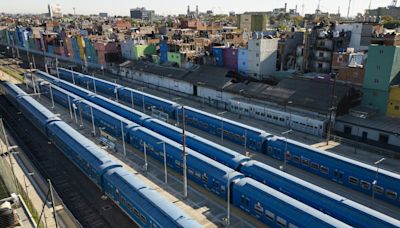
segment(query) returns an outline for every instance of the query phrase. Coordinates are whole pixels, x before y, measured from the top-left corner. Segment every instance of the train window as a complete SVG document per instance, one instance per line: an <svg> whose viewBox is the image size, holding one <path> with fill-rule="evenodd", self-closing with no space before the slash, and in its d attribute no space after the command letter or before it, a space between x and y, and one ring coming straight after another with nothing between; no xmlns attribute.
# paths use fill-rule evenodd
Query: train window
<svg viewBox="0 0 400 228"><path fill-rule="evenodd" d="M284 120L284 118L279 118L279 120L283 122Z"/></svg>
<svg viewBox="0 0 400 228"><path fill-rule="evenodd" d="M268 210L265 210L265 215L270 221L274 221L275 219L275 217L274 213Z"/></svg>
<svg viewBox="0 0 400 228"><path fill-rule="evenodd" d="M201 176L200 172L197 172L196 170L195 175L197 178L201 178Z"/></svg>
<svg viewBox="0 0 400 228"><path fill-rule="evenodd" d="M207 174L203 174L202 177L203 182L207 183L208 181L208 179Z"/></svg>
<svg viewBox="0 0 400 228"><path fill-rule="evenodd" d="M354 185L358 185L359 181L359 179L355 177L351 176L349 176L349 181L348 179L349 183L350 183Z"/></svg>
<svg viewBox="0 0 400 228"><path fill-rule="evenodd" d="M376 185L374 187L374 192L378 193L379 194L383 194L384 192L384 188L380 186Z"/></svg>
<svg viewBox="0 0 400 228"><path fill-rule="evenodd" d="M249 204L249 199L247 198L243 195L241 197L241 204L246 207L248 208Z"/></svg>
<svg viewBox="0 0 400 228"><path fill-rule="evenodd" d="M272 147L270 146L268 146L268 149L267 149L270 154L272 151Z"/></svg>
<svg viewBox="0 0 400 228"><path fill-rule="evenodd" d="M278 225L279 226L284 228L285 226L286 228L286 220L278 216L277 217L276 222Z"/></svg>
<svg viewBox="0 0 400 228"><path fill-rule="evenodd" d="M320 171L325 174L329 174L329 168L321 165L320 167Z"/></svg>
<svg viewBox="0 0 400 228"><path fill-rule="evenodd" d="M188 172L190 175L194 175L194 171L192 169L188 168Z"/></svg>
<svg viewBox="0 0 400 228"><path fill-rule="evenodd" d="M255 204L254 208L256 213L260 214L261 216L263 213L263 208L259 202L256 204Z"/></svg>
<svg viewBox="0 0 400 228"><path fill-rule="evenodd" d="M370 183L362 180L360 182L362 188L365 189L369 190L370 188Z"/></svg>
<svg viewBox="0 0 400 228"><path fill-rule="evenodd" d="M261 116L265 117L265 113L261 113Z"/></svg>
<svg viewBox="0 0 400 228"><path fill-rule="evenodd" d="M318 170L319 168L319 164L312 162L311 163L311 168Z"/></svg>
<svg viewBox="0 0 400 228"><path fill-rule="evenodd" d="M296 156L293 156L293 161L299 163L300 163L300 157Z"/></svg>
<svg viewBox="0 0 400 228"><path fill-rule="evenodd" d="M140 215L140 219L145 225L147 222L146 218L142 215Z"/></svg>
<svg viewBox="0 0 400 228"><path fill-rule="evenodd" d="M396 199L397 199L397 193L393 191L389 190L388 191L387 189L386 194L389 198Z"/></svg>
<svg viewBox="0 0 400 228"><path fill-rule="evenodd" d="M290 223L288 227L291 228L297 228L299 227L295 225Z"/></svg>
<svg viewBox="0 0 400 228"><path fill-rule="evenodd" d="M272 115L268 114L267 113L267 118L272 118Z"/></svg>
<svg viewBox="0 0 400 228"><path fill-rule="evenodd" d="M309 160L305 159L302 159L302 164L305 166L309 166Z"/></svg>
<svg viewBox="0 0 400 228"><path fill-rule="evenodd" d="M277 116L273 116L274 121L275 120L278 120L278 117Z"/></svg>

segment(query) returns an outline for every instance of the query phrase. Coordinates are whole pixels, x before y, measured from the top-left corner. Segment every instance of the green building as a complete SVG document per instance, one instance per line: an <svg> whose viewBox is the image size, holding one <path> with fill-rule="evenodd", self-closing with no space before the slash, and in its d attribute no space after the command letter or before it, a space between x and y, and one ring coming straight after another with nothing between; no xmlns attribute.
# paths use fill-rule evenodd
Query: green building
<svg viewBox="0 0 400 228"><path fill-rule="evenodd" d="M247 32L261 31L265 31L268 29L269 25L269 19L267 14L266 13L246 12L246 13L238 15L237 16L238 26L242 31Z"/></svg>
<svg viewBox="0 0 400 228"><path fill-rule="evenodd" d="M168 58L168 62L177 63L181 68L182 60L183 58L181 53L177 52L168 52L167 55Z"/></svg>
<svg viewBox="0 0 400 228"><path fill-rule="evenodd" d="M152 55L156 54L156 46L154 45L133 45L132 47L133 59L137 60L138 59L144 56L149 55L151 56Z"/></svg>
<svg viewBox="0 0 400 228"><path fill-rule="evenodd" d="M363 85L363 94L362 105L368 107L376 109L380 115L386 114L390 87L391 86L399 83L400 65L400 46L370 45L368 51L368 57Z"/></svg>

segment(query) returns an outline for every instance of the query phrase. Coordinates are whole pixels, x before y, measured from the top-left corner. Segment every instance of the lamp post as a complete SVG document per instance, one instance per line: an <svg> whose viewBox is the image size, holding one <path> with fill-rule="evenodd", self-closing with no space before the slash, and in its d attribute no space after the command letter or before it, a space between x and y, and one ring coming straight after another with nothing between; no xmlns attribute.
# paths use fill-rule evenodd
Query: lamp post
<svg viewBox="0 0 400 228"><path fill-rule="evenodd" d="M377 168L376 171L375 180L371 183L373 183L372 190L372 200L376 199L375 198L375 188L378 183L379 168L381 167L379 167L380 163L381 163L387 159L385 158L381 158L381 159L375 162L374 161L374 166L375 164Z"/></svg>
<svg viewBox="0 0 400 228"><path fill-rule="evenodd" d="M230 185L231 184L230 177L231 173L235 172L233 171L228 173L227 182L227 211L226 226L229 227L230 227L230 205L231 207L230 202L230 198L231 198L230 196L231 194L230 190L231 192Z"/></svg>
<svg viewBox="0 0 400 228"><path fill-rule="evenodd" d="M176 126L179 127L179 115L177 110L176 115ZM180 97L176 97L171 100L175 102L176 102L181 99Z"/></svg>
<svg viewBox="0 0 400 228"><path fill-rule="evenodd" d="M145 113L145 109L144 94L144 88L146 87L139 87L138 90L141 90L142 94L142 107L143 113Z"/></svg>
<svg viewBox="0 0 400 228"><path fill-rule="evenodd" d="M167 170L167 166L166 151L165 142L163 141L161 141L156 144L163 144L163 148L164 160L164 169L165 175L165 179L164 181L166 185L167 183L167 177L168 179Z"/></svg>
<svg viewBox="0 0 400 228"><path fill-rule="evenodd" d="M144 157L145 161L144 168L147 173L148 168L147 157L147 150L146 152L147 147L146 142L143 142L144 152Z"/></svg>
<svg viewBox="0 0 400 228"><path fill-rule="evenodd" d="M287 153L289 153L287 149L288 145L287 140L288 137L286 136L292 132L292 129L291 129L289 130L288 130L284 132L280 133L283 135L285 135L285 144L284 159L283 167L280 169L286 170L287 158Z"/></svg>
<svg viewBox="0 0 400 228"><path fill-rule="evenodd" d="M187 159L186 148L186 143L185 126L185 118L184 107L182 104L182 148L183 164L183 168L184 186L184 198L187 198L187 165L186 163Z"/></svg>
<svg viewBox="0 0 400 228"><path fill-rule="evenodd" d="M220 112L216 114L221 116L221 143L223 146L224 141L223 143L224 138L224 134L223 123L223 115L228 111L222 111L224 112Z"/></svg>
<svg viewBox="0 0 400 228"><path fill-rule="evenodd" d="M293 104L293 101L287 101L285 105L285 111L287 114L287 106ZM289 123L286 125L289 127L291 127L291 113L289 110Z"/></svg>

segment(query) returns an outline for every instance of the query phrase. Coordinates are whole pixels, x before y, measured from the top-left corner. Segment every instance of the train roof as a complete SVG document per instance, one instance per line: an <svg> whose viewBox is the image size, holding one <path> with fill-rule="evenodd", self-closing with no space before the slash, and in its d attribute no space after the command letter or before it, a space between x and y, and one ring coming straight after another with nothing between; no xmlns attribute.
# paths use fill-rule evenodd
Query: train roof
<svg viewBox="0 0 400 228"><path fill-rule="evenodd" d="M209 166L207 169L208 172L211 173L221 172L224 176L225 175L233 171L235 171L234 170L218 162L214 161L214 160L191 149L187 147L185 149L187 154L189 154L194 157L198 159L202 160ZM171 146L177 148L180 150L184 149L183 148L182 144L176 142L168 138L150 130L144 127L137 127L139 128L135 128L135 130L145 132L145 133L150 135ZM210 169L215 169L212 171L208 170Z"/></svg>
<svg viewBox="0 0 400 228"><path fill-rule="evenodd" d="M354 165L376 172L376 167L356 160L339 155L331 152L318 149L303 143L298 142L294 140L288 139L288 143L294 144L294 145L308 149L320 154L335 158L351 164ZM379 168L379 174L383 174L391 177L400 180L400 175L396 173L386 170L382 168ZM269 139L270 140L278 140L285 141L286 139L281 137L275 136Z"/></svg>
<svg viewBox="0 0 400 228"><path fill-rule="evenodd" d="M305 212L320 220L330 224L336 227L349 227L348 225L326 214L322 213L322 212L307 205L288 196L261 183L250 178L243 178L234 184L243 188L245 192L249 195L251 195L257 199L264 204L268 204L268 197L265 197L264 194L267 194L272 196L287 204L289 204L293 207L297 208L297 209Z"/></svg>
<svg viewBox="0 0 400 228"><path fill-rule="evenodd" d="M4 87L8 87L8 90L13 91L16 96L21 95L27 95L23 90L16 85L8 81L2 81L2 83Z"/></svg>
<svg viewBox="0 0 400 228"><path fill-rule="evenodd" d="M51 130L60 137L61 137L64 142L69 146L73 147L74 151L79 151L79 155L82 159L91 164L91 166L96 168L100 171L110 165L116 165L117 163L108 156L107 152L100 148L95 144L91 141L82 135L66 123L62 121L58 121L49 124L49 129Z"/></svg>
<svg viewBox="0 0 400 228"><path fill-rule="evenodd" d="M378 218L388 223L395 224L396 226L400 226L400 221L363 205L351 200L332 192L311 183L303 180L287 173L257 161L253 160L248 162L243 165L245 167L251 167L255 168L257 173L259 173L263 171L270 172L275 174L283 178L305 187L306 188L310 189L328 197L338 202L338 203L342 203L347 205L358 210L376 218Z"/></svg>
<svg viewBox="0 0 400 228"><path fill-rule="evenodd" d="M180 106L179 105L179 104L175 102L171 101L167 99L162 98L157 96L140 91L136 90L132 88L126 87L122 87L118 89L121 90L128 90L133 92L139 94L149 97L156 100L160 100L159 101L167 103L174 107Z"/></svg>
<svg viewBox="0 0 400 228"><path fill-rule="evenodd" d="M114 183L117 188L124 193L135 192L142 195L144 199L149 203L147 204L140 204L141 207L147 211L155 220L160 219L160 213L156 208L161 209L163 215L168 217L178 223L184 227L201 227L197 222L193 220L184 212L175 205L162 197L160 195L158 192L150 188L142 181L137 177L123 168L119 168L108 171L107 175ZM128 199L133 202L137 202L139 200L137 198L133 198L131 194L125 194ZM165 221L159 221L162 222L167 222Z"/></svg>
<svg viewBox="0 0 400 228"><path fill-rule="evenodd" d="M242 128L245 128L254 132L258 133L263 136L269 136L270 134L263 130L247 125L234 121L224 118L221 119L225 120L223 121ZM185 110L190 110L190 111L199 113L203 115L205 115L211 118L214 118L220 120L221 118L221 117L218 116L210 113L205 112L195 108L193 108L189 106L184 106Z"/></svg>
<svg viewBox="0 0 400 228"><path fill-rule="evenodd" d="M204 138L187 131L185 133L186 138L190 137L202 143L206 144L215 148L220 151L229 156L234 157L234 161L238 163L245 161L250 160L250 158L230 149L226 147L220 145ZM167 128L172 129L170 130L180 133L183 131L181 129L170 124L153 118L151 119L146 120L155 122L160 125L162 125Z"/></svg>

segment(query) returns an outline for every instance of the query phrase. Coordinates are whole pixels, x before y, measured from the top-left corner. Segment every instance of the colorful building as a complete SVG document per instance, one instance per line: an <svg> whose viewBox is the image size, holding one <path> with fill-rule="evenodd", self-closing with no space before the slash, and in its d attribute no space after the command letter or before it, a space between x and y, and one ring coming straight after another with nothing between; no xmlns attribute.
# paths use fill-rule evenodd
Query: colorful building
<svg viewBox="0 0 400 228"><path fill-rule="evenodd" d="M397 86L392 86L390 89L389 96L387 112L387 115L393 117L400 117L400 85L395 85Z"/></svg>
<svg viewBox="0 0 400 228"><path fill-rule="evenodd" d="M366 70L363 83L363 96L362 105L376 110L381 115L386 113L388 108L389 91L391 86L399 84L400 78L398 75L400 74L400 46L369 45L368 58L366 66Z"/></svg>

